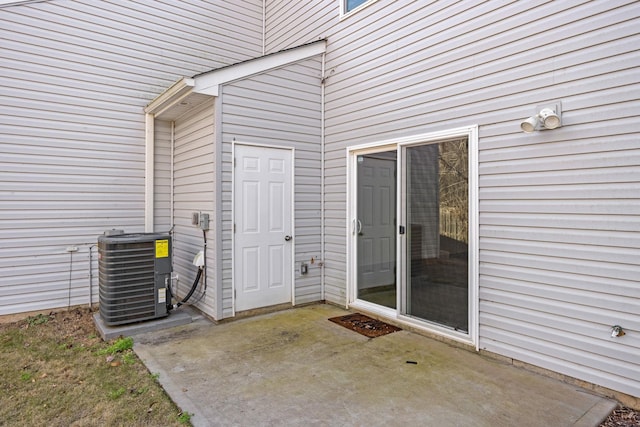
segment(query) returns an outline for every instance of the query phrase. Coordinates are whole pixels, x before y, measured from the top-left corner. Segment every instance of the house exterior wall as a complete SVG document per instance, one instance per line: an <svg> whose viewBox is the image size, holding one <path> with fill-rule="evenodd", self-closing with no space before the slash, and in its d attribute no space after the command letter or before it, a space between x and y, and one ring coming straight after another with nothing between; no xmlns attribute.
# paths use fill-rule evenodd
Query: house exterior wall
<svg viewBox="0 0 640 427"><path fill-rule="evenodd" d="M189 291L198 269L192 263L195 255L204 248L204 236L202 230L192 224L192 213L196 212L210 215L210 225L215 223L215 134L215 112L214 100L213 98L190 111L175 122L174 175L174 209L173 255L174 273L179 277L173 289L178 299L184 298ZM211 279L216 275L216 239L211 237L213 233L207 231L207 287L205 296L201 298L204 285L204 278L196 293L192 296L189 303L198 301L196 306L213 317L215 302L215 281Z"/></svg>
<svg viewBox="0 0 640 427"><path fill-rule="evenodd" d="M172 122L159 120L154 120L154 134L155 138L154 157L154 224L153 229L157 232L168 231L172 228L171 201L172 180L171 171L171 153L172 133L175 133Z"/></svg>
<svg viewBox="0 0 640 427"><path fill-rule="evenodd" d="M262 53L262 0L203 3L198 1L170 2L109 2L52 0L0 6L0 219L0 315L89 303L89 252L104 230L115 228L137 233L144 230L144 106L181 76L190 75L257 56ZM164 143L156 155L156 165L162 165L155 188L167 185L167 128L159 126ZM160 232L168 230L167 199L160 196L156 203L156 226ZM97 252L93 247L93 301L97 301ZM68 253L66 247L78 247L78 252Z"/></svg>
<svg viewBox="0 0 640 427"><path fill-rule="evenodd" d="M323 0L286 10L282 0L267 1L267 51L273 51L326 36L326 242L326 299L343 305L346 301L346 147L474 124L479 124L479 306L480 348L640 397L640 264L640 152L638 127L640 76L639 41L640 7L637 1L554 2L536 1L523 8L520 2L377 2L341 20L337 0ZM563 125L560 129L523 134L518 127L521 120L536 113L536 106L561 101ZM628 331L624 337L610 338L611 326L620 324Z"/></svg>
<svg viewBox="0 0 640 427"><path fill-rule="evenodd" d="M480 348L640 397L640 287L639 283L640 149L638 145L640 12L637 1L534 1L523 8L520 2L376 2L341 20L337 0L297 2L266 0L266 53L327 38L325 86L325 299L342 304L346 303L346 147L475 124L479 125L479 220ZM63 2L55 0L0 6L0 183L0 315L89 302L90 252L98 234L111 227L141 232L144 224L144 106L178 78L261 55L263 1L154 3ZM197 139L190 132L199 127L187 116L180 124L180 145L187 157L190 143L206 145L211 133L220 133L222 159L211 153L221 170L199 172L203 178L221 173L223 182L201 181L204 195L213 184L222 190L222 237L220 245L222 271L211 272L222 279L223 294L215 303L226 317L232 315L231 262L231 140L275 144L274 136L296 148L296 202L301 206L295 233L306 238L295 258L299 262L318 255L319 207L319 113L306 104L318 99L319 61L292 72L288 67L223 87L222 102L228 103L220 129L210 128L214 114L223 114L211 104L196 112L207 128ZM164 229L171 222L166 218L168 123L157 123L159 147L156 157L156 226ZM559 130L522 134L518 123L549 102L562 103L563 125ZM296 303L320 299L319 271L311 268L309 276L296 279ZM198 244L195 230L184 228L176 244L180 264L188 265ZM180 220L203 205L177 198L175 216ZM627 333L624 337L610 338L610 327L619 323ZM243 110L248 100L268 114ZM195 271L184 268L181 287ZM269 95L269 103L256 95L260 90ZM179 159L184 174L189 160Z"/></svg>
<svg viewBox="0 0 640 427"><path fill-rule="evenodd" d="M334 33L339 22L339 0L318 0L302 2L292 2L285 0L267 0L265 7L265 51L270 53L317 40Z"/></svg>
<svg viewBox="0 0 640 427"><path fill-rule="evenodd" d="M303 61L224 85L221 92L222 144L222 255L223 317L233 316L232 303L232 181L233 172L232 141L251 144L261 144L295 149L294 174L294 199L295 285L295 304L321 300L320 269L317 264L310 264L308 275L301 276L298 263L320 258L320 233L321 121L321 57L315 57Z"/></svg>

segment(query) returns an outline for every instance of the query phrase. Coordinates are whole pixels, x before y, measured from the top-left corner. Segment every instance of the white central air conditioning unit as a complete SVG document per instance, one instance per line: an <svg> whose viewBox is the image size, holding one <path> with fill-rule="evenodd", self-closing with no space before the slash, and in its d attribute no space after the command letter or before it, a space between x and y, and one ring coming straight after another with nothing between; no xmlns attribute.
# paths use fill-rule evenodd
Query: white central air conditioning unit
<svg viewBox="0 0 640 427"><path fill-rule="evenodd" d="M167 288L171 279L172 264L171 257L171 236L165 233L149 233L125 234L117 233L106 233L98 238L99 278L99 305L100 315L105 325L112 326L142 321L167 316L169 303Z"/></svg>

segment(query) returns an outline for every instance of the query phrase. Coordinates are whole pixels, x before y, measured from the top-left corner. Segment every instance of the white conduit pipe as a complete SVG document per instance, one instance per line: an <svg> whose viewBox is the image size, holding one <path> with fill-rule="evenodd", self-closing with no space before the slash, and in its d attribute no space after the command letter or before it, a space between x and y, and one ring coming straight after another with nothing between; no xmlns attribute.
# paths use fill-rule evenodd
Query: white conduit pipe
<svg viewBox="0 0 640 427"><path fill-rule="evenodd" d="M322 54L321 74L322 78L321 83L321 184L320 188L321 194L321 218L321 255L321 300L325 301L325 71L326 73L325 64L325 53Z"/></svg>
<svg viewBox="0 0 640 427"><path fill-rule="evenodd" d="M175 122L173 121L171 122L170 143L170 226L173 230L174 222L174 163L175 141Z"/></svg>

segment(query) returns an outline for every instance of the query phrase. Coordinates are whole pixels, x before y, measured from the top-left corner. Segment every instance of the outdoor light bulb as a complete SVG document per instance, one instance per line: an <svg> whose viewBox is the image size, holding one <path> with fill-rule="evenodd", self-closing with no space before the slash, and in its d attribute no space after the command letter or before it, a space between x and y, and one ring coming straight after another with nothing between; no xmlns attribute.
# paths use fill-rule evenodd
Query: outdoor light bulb
<svg viewBox="0 0 640 427"><path fill-rule="evenodd" d="M540 111L539 115L542 120L544 127L548 129L554 129L560 126L560 117L556 114L554 110L550 108L545 108Z"/></svg>
<svg viewBox="0 0 640 427"><path fill-rule="evenodd" d="M538 117L536 116L532 116L521 122L521 128L524 132L529 133L533 132L536 128L538 121Z"/></svg>

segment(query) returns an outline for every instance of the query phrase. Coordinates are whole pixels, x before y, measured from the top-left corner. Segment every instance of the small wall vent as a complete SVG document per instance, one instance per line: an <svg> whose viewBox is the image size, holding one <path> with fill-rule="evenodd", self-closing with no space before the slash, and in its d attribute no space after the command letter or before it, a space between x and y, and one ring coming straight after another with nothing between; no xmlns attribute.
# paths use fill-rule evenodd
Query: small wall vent
<svg viewBox="0 0 640 427"><path fill-rule="evenodd" d="M166 316L168 302L167 287L169 283L172 269L171 254L171 238L169 234L161 233L140 233L136 234L106 234L98 238L100 316L104 323L109 326L137 322Z"/></svg>

